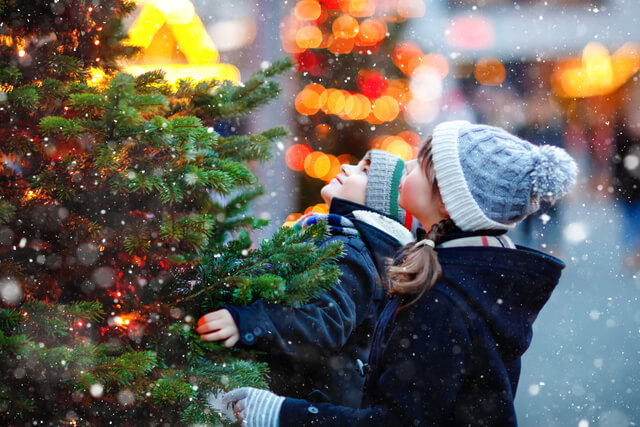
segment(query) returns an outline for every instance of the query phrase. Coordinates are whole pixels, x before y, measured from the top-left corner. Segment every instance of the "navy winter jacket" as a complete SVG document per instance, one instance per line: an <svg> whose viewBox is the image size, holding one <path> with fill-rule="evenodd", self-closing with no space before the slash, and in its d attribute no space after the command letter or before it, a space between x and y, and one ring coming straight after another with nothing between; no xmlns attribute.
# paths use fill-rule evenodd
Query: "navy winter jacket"
<svg viewBox="0 0 640 427"><path fill-rule="evenodd" d="M364 380L357 372L356 359L367 360L374 326L382 303L387 301L379 280L386 267L386 260L393 257L401 245L395 238L378 228L355 218L351 212L358 209L373 212L370 208L344 200L333 198L330 212L344 216L352 221L361 236L345 235L332 235L327 241L342 241L344 245L344 256L340 258L338 265L341 271L340 282L308 303L292 309L261 301L248 306L226 306L232 315L239 330L241 343L266 353L263 359L269 363L271 375L270 389L278 394L305 398L311 391L320 390L336 404L355 407L360 405Z"/></svg>
<svg viewBox="0 0 640 427"><path fill-rule="evenodd" d="M376 325L361 410L286 398L280 412L280 425L349 426L513 426L517 425L513 403L520 372L520 358L530 344L533 322L558 282L564 264L556 258L528 248L511 249L490 247L455 247L437 249L444 277L414 304L398 311L400 306L412 299L392 298L382 312Z"/></svg>

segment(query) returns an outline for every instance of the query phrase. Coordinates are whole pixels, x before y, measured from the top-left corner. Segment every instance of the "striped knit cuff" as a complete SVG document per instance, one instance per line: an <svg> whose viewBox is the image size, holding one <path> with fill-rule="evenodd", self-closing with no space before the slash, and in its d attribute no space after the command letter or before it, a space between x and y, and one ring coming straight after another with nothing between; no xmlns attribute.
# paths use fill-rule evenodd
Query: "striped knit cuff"
<svg viewBox="0 0 640 427"><path fill-rule="evenodd" d="M248 415L246 419L247 423L252 426L278 427L280 411L285 398L275 394L266 390L252 389L247 399L247 407L246 411Z"/></svg>
<svg viewBox="0 0 640 427"><path fill-rule="evenodd" d="M458 138L464 127L471 124L466 121L449 121L435 127L432 137L432 157L438 186L444 205L455 224L464 231L488 229L507 230L513 228L515 224L502 224L492 220L486 216L474 199L468 187L460 161L458 147Z"/></svg>

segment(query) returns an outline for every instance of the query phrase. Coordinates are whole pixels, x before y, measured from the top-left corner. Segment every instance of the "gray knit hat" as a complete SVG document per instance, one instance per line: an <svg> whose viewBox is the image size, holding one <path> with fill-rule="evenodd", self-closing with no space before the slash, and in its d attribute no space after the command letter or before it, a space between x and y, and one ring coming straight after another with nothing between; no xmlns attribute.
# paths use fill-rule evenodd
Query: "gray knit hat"
<svg viewBox="0 0 640 427"><path fill-rule="evenodd" d="M366 205L390 216L402 223L411 231L414 219L398 206L398 188L404 173L405 166L404 162L401 158L381 150L369 150L365 155L363 159L370 159L370 167L366 195Z"/></svg>
<svg viewBox="0 0 640 427"><path fill-rule="evenodd" d="M539 209L541 200L553 202L564 196L576 182L577 164L565 150L551 145L534 145L511 134L503 129L486 125L478 125L463 121L451 121L439 124L433 132L431 145L433 164L439 190L446 209L454 223L464 231L487 229L508 230L529 215Z"/></svg>

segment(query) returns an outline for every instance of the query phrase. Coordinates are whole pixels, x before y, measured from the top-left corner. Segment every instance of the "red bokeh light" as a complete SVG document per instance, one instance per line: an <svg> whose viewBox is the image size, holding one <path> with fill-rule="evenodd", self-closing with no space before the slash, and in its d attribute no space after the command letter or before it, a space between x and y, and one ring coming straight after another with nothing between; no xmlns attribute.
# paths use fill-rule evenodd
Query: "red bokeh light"
<svg viewBox="0 0 640 427"><path fill-rule="evenodd" d="M287 166L293 170L298 171L304 170L304 161L307 156L313 152L312 148L304 144L296 144L287 149L285 155L285 159Z"/></svg>

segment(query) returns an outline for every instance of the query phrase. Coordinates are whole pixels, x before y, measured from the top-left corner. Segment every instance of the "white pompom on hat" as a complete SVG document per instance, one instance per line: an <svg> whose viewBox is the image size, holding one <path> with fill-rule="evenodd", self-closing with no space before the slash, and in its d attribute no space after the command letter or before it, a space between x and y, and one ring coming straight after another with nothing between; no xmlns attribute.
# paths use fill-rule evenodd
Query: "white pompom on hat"
<svg viewBox="0 0 640 427"><path fill-rule="evenodd" d="M472 124L466 121L449 121L437 125L432 135L431 150L437 183L444 205L455 224L464 231L485 230L509 230L525 218L539 209L541 200L553 202L565 195L575 183L577 174L577 165L571 156L564 150L558 147L547 145L538 146L517 137L501 128L485 125Z"/></svg>

